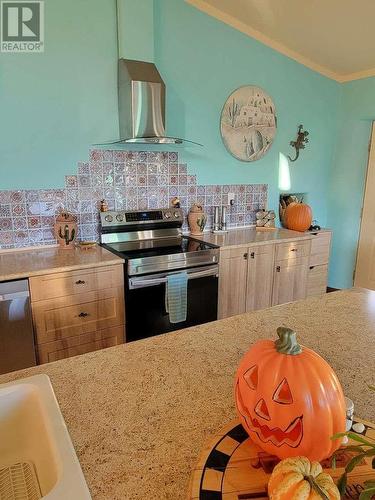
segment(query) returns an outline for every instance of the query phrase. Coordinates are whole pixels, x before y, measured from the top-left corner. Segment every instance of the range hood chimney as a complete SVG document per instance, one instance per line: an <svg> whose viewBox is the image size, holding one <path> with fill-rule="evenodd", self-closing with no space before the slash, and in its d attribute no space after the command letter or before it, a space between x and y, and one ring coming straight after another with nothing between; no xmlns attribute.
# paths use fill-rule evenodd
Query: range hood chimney
<svg viewBox="0 0 375 500"><path fill-rule="evenodd" d="M155 65L151 63L120 58L118 70L118 88L119 124L120 140L115 143L179 144L186 142L201 145L197 143L174 137L167 137L165 129L165 115L166 87Z"/></svg>

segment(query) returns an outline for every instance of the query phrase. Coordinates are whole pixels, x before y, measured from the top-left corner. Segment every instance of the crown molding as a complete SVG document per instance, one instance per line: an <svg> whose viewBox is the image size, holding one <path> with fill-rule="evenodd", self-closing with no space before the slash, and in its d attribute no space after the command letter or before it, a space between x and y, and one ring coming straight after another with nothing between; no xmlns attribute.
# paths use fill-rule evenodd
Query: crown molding
<svg viewBox="0 0 375 500"><path fill-rule="evenodd" d="M340 83L344 83L350 81L375 76L375 68L367 70L344 75L335 72L324 66L320 65L299 53L287 47L283 44L272 39L259 31L254 29L232 16L209 4L204 0L184 0L189 4L201 11L211 16L245 34L253 38L267 46L288 57L314 71L319 73L328 78Z"/></svg>
<svg viewBox="0 0 375 500"><path fill-rule="evenodd" d="M352 73L344 75L340 75L339 80L337 80L341 83L345 83L356 80L363 79L375 76L375 68L373 68L366 70Z"/></svg>

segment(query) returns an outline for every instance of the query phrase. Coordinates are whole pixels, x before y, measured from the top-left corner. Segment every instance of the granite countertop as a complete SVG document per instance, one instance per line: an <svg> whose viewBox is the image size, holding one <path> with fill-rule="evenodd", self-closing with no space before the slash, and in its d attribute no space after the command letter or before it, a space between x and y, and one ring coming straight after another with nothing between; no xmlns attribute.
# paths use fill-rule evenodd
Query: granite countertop
<svg viewBox="0 0 375 500"><path fill-rule="evenodd" d="M352 289L234 317L188 329L99 351L41 366L0 376L0 383L40 373L49 375L94 500L163 499L185 499L190 474L200 450L207 439L235 417L233 386L235 372L241 358L252 342L260 338L275 338L276 327L286 324L296 330L301 343L314 349L332 365L341 380L346 395L354 401L357 416L375 420L374 396L366 386L375 381L375 292Z"/></svg>
<svg viewBox="0 0 375 500"><path fill-rule="evenodd" d="M312 233L309 232L303 233L282 228L277 228L274 230L258 230L254 227L247 227L249 228L231 229L226 233L220 234L215 234L207 231L200 236L192 236L192 238L216 245L220 247L240 247L250 245L256 245L275 242L280 243L298 239L303 240L308 240L312 238Z"/></svg>
<svg viewBox="0 0 375 500"><path fill-rule="evenodd" d="M72 250L61 249L58 247L51 247L23 250L17 250L9 252L0 252L0 281L28 278L32 276L55 273L74 270L118 264L125 262L119 257L98 245L90 249L83 250L77 247Z"/></svg>

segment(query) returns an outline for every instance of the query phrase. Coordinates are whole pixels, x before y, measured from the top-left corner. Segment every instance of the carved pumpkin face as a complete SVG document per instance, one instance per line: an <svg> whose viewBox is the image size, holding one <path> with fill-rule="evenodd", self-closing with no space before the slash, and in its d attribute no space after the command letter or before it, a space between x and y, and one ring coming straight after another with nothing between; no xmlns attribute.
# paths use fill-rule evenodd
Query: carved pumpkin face
<svg viewBox="0 0 375 500"><path fill-rule="evenodd" d="M278 352L273 341L258 341L244 357L237 372L235 388L236 405L241 422L255 444L267 452L280 458L302 455L306 456L311 460L322 460L330 456L339 446L339 441L333 441L329 438L337 432L345 432L345 402L341 387L336 375L327 363L312 350L305 348L295 355Z"/></svg>

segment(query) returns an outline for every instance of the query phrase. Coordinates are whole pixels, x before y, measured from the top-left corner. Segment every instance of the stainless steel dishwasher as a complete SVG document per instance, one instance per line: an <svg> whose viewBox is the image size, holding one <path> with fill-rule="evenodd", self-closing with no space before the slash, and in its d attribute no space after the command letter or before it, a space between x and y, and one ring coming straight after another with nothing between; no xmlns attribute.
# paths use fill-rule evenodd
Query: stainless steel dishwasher
<svg viewBox="0 0 375 500"><path fill-rule="evenodd" d="M36 365L33 327L32 322L28 280L18 280L0 283L0 374L9 372Z"/></svg>

